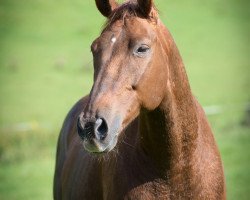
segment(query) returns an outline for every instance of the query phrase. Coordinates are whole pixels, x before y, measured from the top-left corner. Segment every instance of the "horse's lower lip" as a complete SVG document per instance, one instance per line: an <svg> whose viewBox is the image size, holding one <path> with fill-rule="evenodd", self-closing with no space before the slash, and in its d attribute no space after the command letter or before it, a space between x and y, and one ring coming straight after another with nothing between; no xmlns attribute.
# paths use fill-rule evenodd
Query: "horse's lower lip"
<svg viewBox="0 0 250 200"><path fill-rule="evenodd" d="M106 153L110 151L115 147L117 143L118 135L115 135L112 139L107 146L103 146L103 144L100 144L97 142L96 141L94 145L89 143L89 141L85 140L83 142L83 146L85 150L91 153L101 154L102 153Z"/></svg>

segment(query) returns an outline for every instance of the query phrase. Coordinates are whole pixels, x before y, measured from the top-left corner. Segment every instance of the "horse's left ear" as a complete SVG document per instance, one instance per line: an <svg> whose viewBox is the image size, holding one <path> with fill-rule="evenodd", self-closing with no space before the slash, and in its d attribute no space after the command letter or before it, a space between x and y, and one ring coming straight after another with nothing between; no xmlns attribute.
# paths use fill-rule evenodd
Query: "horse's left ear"
<svg viewBox="0 0 250 200"><path fill-rule="evenodd" d="M149 17L151 11L153 6L153 0L137 0L139 8L139 11L140 9L142 15L147 18L148 17Z"/></svg>
<svg viewBox="0 0 250 200"><path fill-rule="evenodd" d="M117 7L118 7L118 3L114 0L95 0L96 4L96 5L98 9L101 13L103 15L106 17L109 17L114 9Z"/></svg>

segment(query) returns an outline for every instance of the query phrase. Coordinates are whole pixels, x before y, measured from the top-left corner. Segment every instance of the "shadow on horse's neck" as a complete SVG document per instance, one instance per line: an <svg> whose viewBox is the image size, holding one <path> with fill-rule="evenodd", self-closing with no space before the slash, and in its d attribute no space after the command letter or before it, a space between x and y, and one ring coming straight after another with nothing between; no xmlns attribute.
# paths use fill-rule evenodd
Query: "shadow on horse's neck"
<svg viewBox="0 0 250 200"><path fill-rule="evenodd" d="M167 65L169 66L169 79L166 83L165 97L159 107L152 111L147 111L143 109L140 114L140 142L141 146L148 156L151 157L157 166L157 168L162 170L165 172L174 168L175 171L179 171L183 170L183 166L187 166L191 159L196 146L196 142L198 129L197 115L194 97L193 97L181 57L177 48L171 36L165 27L162 31L162 36L166 38L170 38L169 43L164 47L164 50L168 56L168 61ZM163 37L161 41L167 42Z"/></svg>

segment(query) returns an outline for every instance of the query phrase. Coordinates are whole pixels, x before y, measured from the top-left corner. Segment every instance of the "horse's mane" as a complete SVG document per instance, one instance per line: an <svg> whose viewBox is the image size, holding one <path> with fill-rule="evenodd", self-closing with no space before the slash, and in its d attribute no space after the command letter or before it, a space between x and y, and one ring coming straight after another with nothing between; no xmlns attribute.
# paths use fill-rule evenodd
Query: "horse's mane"
<svg viewBox="0 0 250 200"><path fill-rule="evenodd" d="M156 22L157 22L158 16L158 11L154 5L153 6L149 16L145 17L141 12L135 0L129 0L131 1L126 1L126 2L120 5L116 8L114 10L108 18L105 24L104 25L103 31L110 27L115 21L123 19L122 20L124 21L126 18L135 17L145 18L151 21Z"/></svg>

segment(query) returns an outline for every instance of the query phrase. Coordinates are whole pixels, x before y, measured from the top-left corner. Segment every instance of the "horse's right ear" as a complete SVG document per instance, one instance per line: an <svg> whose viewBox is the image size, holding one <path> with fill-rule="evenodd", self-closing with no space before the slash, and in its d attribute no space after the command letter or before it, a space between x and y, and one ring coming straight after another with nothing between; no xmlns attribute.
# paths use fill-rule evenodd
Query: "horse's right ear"
<svg viewBox="0 0 250 200"><path fill-rule="evenodd" d="M151 11L153 6L153 0L137 0L138 5L142 15L147 18L148 17L149 17Z"/></svg>
<svg viewBox="0 0 250 200"><path fill-rule="evenodd" d="M114 9L117 7L118 7L118 3L114 0L95 0L96 4L96 5L98 9L101 13L103 15L106 17L109 17Z"/></svg>

